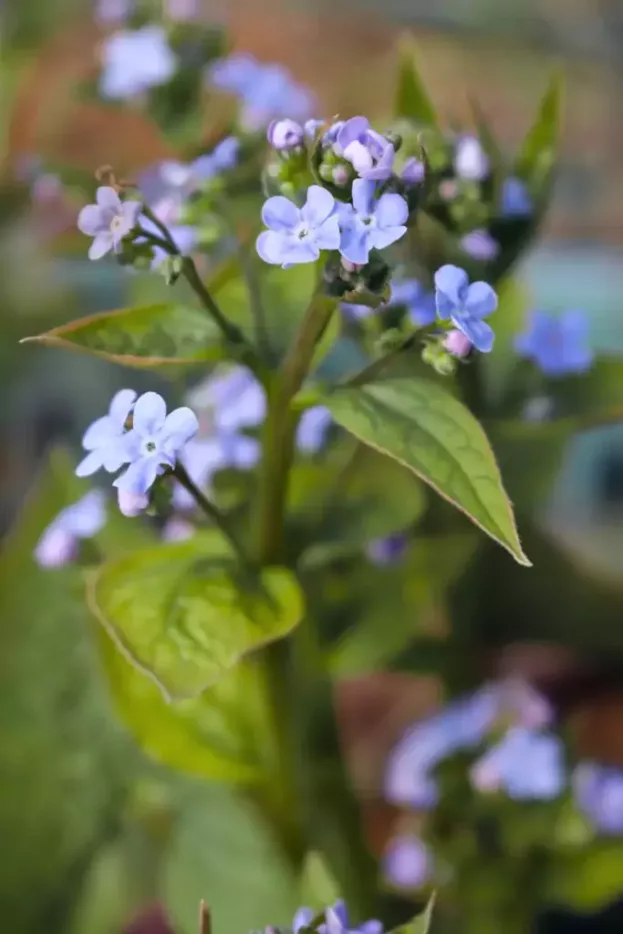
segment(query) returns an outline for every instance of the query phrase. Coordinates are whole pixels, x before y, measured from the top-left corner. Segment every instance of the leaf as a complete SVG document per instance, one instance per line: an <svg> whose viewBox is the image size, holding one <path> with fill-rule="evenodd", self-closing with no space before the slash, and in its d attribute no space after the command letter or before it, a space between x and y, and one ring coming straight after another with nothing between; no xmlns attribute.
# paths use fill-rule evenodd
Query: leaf
<svg viewBox="0 0 623 934"><path fill-rule="evenodd" d="M521 565L531 565L521 549L510 503L505 492L495 459L483 429L465 406L434 382L420 379L393 379L378 383L370 383L358 388L336 390L324 400L336 421L362 441L400 462L418 475L442 496L462 511L477 525L510 552Z"/></svg>
<svg viewBox="0 0 623 934"><path fill-rule="evenodd" d="M198 697L168 704L155 684L126 659L101 626L97 632L101 662L117 712L144 752L159 762L177 770L208 779L249 782L261 776L262 751L270 745L263 688L258 671L249 665L242 663L209 690Z"/></svg>
<svg viewBox="0 0 623 934"><path fill-rule="evenodd" d="M217 532L201 534L188 541L145 549L104 565L91 579L88 592L90 607L120 648L133 663L156 682L166 699L195 697L230 671L244 655L288 634L300 620L303 612L301 592L293 575L285 569L270 568L262 572L260 584L255 590L245 589L235 580L230 567L235 567L229 545Z"/></svg>
<svg viewBox="0 0 623 934"><path fill-rule="evenodd" d="M518 154L515 165L516 174L527 181L535 179L539 182L546 178L554 164L561 130L563 95L563 73L557 69L552 74L549 84L541 100L534 123L525 138Z"/></svg>
<svg viewBox="0 0 623 934"><path fill-rule="evenodd" d="M423 912L415 917L406 924L395 929L389 934L428 934L432 919L432 915L436 897L434 892L430 898Z"/></svg>
<svg viewBox="0 0 623 934"><path fill-rule="evenodd" d="M200 364L221 359L226 354L221 334L204 310L188 306L169 303L158 303L90 315L53 329L43 334L22 339L22 343L31 342L86 352L119 364L140 368L170 370L174 367Z"/></svg>
<svg viewBox="0 0 623 934"><path fill-rule="evenodd" d="M325 860L321 854L315 851L307 853L303 867L300 888L300 903L318 911L324 910L327 906L336 903L340 896L340 890Z"/></svg>
<svg viewBox="0 0 623 934"><path fill-rule="evenodd" d="M416 53L416 46L409 37L404 37L399 44L399 51L398 76L395 105L395 117L412 120L419 124L436 127L438 123L437 114L415 65Z"/></svg>
<svg viewBox="0 0 623 934"><path fill-rule="evenodd" d="M529 307L529 295L526 287L515 278L507 277L495 288L498 294L498 308L495 314L495 345L492 353L481 356L480 361L482 368L486 391L492 407L497 407L502 401L507 384L517 366L517 357L514 347L514 341L525 325L525 316Z"/></svg>

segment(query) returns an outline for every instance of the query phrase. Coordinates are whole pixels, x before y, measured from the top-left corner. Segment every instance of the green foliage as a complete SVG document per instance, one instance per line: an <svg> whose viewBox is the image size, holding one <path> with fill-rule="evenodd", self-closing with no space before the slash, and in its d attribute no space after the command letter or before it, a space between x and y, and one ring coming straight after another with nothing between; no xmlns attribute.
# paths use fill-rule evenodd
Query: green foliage
<svg viewBox="0 0 623 934"><path fill-rule="evenodd" d="M237 577L230 547L218 532L199 534L191 540L136 552L102 567L91 580L89 591L90 606L119 647L134 664L155 681L166 698L193 698L224 676L244 655L289 633L300 621L303 611L300 591L294 577L285 569L269 568L262 572L258 580Z"/></svg>
<svg viewBox="0 0 623 934"><path fill-rule="evenodd" d="M561 129L563 98L563 74L558 70L554 70L548 86L541 100L535 120L522 145L515 163L515 171L519 177L540 187L551 174L556 158Z"/></svg>
<svg viewBox="0 0 623 934"><path fill-rule="evenodd" d="M396 379L377 384L371 383L357 389L339 389L325 400L337 422L365 443L394 458L414 472L510 552L520 564L530 565L522 551L513 519L512 509L503 488L498 468L484 432L469 411L450 394L431 381Z"/></svg>
<svg viewBox="0 0 623 934"><path fill-rule="evenodd" d="M432 895L422 913L415 916L410 922L395 929L391 934L428 934L431 924L436 895Z"/></svg>
<svg viewBox="0 0 623 934"><path fill-rule="evenodd" d="M424 126L436 127L438 122L434 106L416 67L417 48L410 38L404 36L399 48L398 76L394 109L395 117L407 119Z"/></svg>
<svg viewBox="0 0 623 934"><path fill-rule="evenodd" d="M326 906L334 904L340 897L339 888L331 873L330 869L322 855L314 850L307 854L304 864L300 885L300 904L308 906L315 910L320 911L324 910Z"/></svg>

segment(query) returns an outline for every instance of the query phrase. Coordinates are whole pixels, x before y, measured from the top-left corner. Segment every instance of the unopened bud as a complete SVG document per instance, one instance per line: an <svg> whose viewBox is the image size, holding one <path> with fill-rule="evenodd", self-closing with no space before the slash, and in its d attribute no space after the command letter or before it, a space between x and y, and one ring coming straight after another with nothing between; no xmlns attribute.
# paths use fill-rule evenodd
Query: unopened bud
<svg viewBox="0 0 623 934"><path fill-rule="evenodd" d="M304 130L302 126L296 122L290 119L284 119L270 122L267 132L267 138L270 144L274 149L282 151L287 151L295 148L301 145L304 139Z"/></svg>
<svg viewBox="0 0 623 934"><path fill-rule="evenodd" d="M459 329L453 329L446 334L443 341L443 348L455 357L464 357L468 355L472 348L472 343Z"/></svg>

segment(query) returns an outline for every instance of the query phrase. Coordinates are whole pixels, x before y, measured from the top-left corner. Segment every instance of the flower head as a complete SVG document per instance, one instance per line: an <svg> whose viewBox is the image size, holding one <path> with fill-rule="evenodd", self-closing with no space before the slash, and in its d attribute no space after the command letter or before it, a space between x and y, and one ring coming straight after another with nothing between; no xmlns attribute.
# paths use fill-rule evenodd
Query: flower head
<svg viewBox="0 0 623 934"><path fill-rule="evenodd" d="M426 172L425 163L415 157L409 157L404 163L400 172L400 178L407 184L419 184L424 180Z"/></svg>
<svg viewBox="0 0 623 934"><path fill-rule="evenodd" d="M192 410L186 407L179 408L167 415L165 400L155 392L147 392L139 397L134 405L132 429L124 436L126 455L125 462L130 464L125 471L113 483L118 489L138 494L146 494L158 476L167 468L173 468L183 448L198 430L198 421Z"/></svg>
<svg viewBox="0 0 623 934"><path fill-rule="evenodd" d="M391 178L395 156L394 146L380 134L372 129L366 117L356 116L340 124L333 143L333 148L337 155L341 156L349 162L360 177L373 180L383 180Z"/></svg>
<svg viewBox="0 0 623 934"><path fill-rule="evenodd" d="M401 835L393 838L389 843L385 851L382 862L384 874L390 884L398 888L411 889L419 888L429 880L431 875L431 856L425 844L417 837L413 835Z"/></svg>
<svg viewBox="0 0 623 934"><path fill-rule="evenodd" d="M340 232L334 197L325 189L315 184L308 188L306 204L300 209L284 196L276 196L268 199L262 210L262 218L269 230L260 234L257 239L257 252L266 263L281 265L284 269L294 264L313 262L319 258L321 249L334 250L340 246Z"/></svg>
<svg viewBox="0 0 623 934"><path fill-rule="evenodd" d="M461 238L460 243L462 250L474 259L486 262L494 259L499 255L500 249L499 243L484 229L476 229Z"/></svg>
<svg viewBox="0 0 623 934"><path fill-rule="evenodd" d="M242 99L243 105L241 120L243 126L248 130L256 131L268 126L272 120L277 120L288 117L294 120L306 120L314 109L314 98L306 88L294 81L288 71L281 66L273 64L265 65L258 62L251 56L237 53L213 63L208 72L208 80L216 87L236 94Z"/></svg>
<svg viewBox="0 0 623 934"><path fill-rule="evenodd" d="M89 426L82 439L82 445L88 453L75 470L78 477L88 477L102 468L111 473L117 472L126 461L125 425L137 395L133 390L123 389L116 393L111 402L108 414L97 419Z"/></svg>
<svg viewBox="0 0 623 934"><path fill-rule="evenodd" d="M557 737L521 727L515 727L508 730L503 739L489 750L476 762L471 771L471 779L475 787L484 792L503 790L514 800L548 800L556 797L562 792L565 782L562 743Z"/></svg>
<svg viewBox="0 0 623 934"><path fill-rule="evenodd" d="M324 406L313 406L305 411L302 416L297 429L296 443L299 450L303 452L312 454L318 451L323 445L328 431L333 421L330 411Z"/></svg>
<svg viewBox="0 0 623 934"><path fill-rule="evenodd" d="M44 531L35 547L34 558L40 566L48 568L61 566L73 560L76 556L79 541L94 536L106 523L105 498L101 490L91 490L77 502L62 510Z"/></svg>
<svg viewBox="0 0 623 934"><path fill-rule="evenodd" d="M107 186L100 186L96 193L96 204L87 205L80 211L77 222L78 227L82 233L93 238L88 255L91 260L99 259L112 250L119 251L123 238L129 235L136 226L142 206L138 201L122 201L114 188Z"/></svg>
<svg viewBox="0 0 623 934"><path fill-rule="evenodd" d="M291 119L272 120L267 131L267 137L268 141L273 148L280 151L287 151L293 149L302 145L305 137L305 131L301 124Z"/></svg>
<svg viewBox="0 0 623 934"><path fill-rule="evenodd" d="M463 179L471 181L481 181L488 175L490 167L490 162L478 138L472 135L463 135L457 142L454 158L454 166L456 174Z"/></svg>
<svg viewBox="0 0 623 934"><path fill-rule="evenodd" d="M342 256L353 263L364 264L368 262L370 249L383 249L400 239L406 232L406 223L408 215L408 204L400 194L386 193L375 199L376 186L373 181L365 179L356 179L352 186L352 204L340 204L340 224L342 232L339 248Z"/></svg>
<svg viewBox="0 0 623 934"><path fill-rule="evenodd" d="M560 377L569 374L587 372L593 361L593 355L588 342L589 329L586 315L579 311L570 310L556 316L540 311L533 311L530 317L527 330L516 338L515 348L520 355L533 360L546 375L552 377Z"/></svg>
<svg viewBox="0 0 623 934"><path fill-rule="evenodd" d="M515 177L508 177L503 183L501 195L501 215L508 218L529 216L533 210L533 203L526 186L524 182Z"/></svg>
<svg viewBox="0 0 623 934"><path fill-rule="evenodd" d="M390 304L394 305L398 304L406 306L407 312L410 320L416 327L423 327L435 321L436 315L435 297L433 293L426 290L417 279L405 279L396 281L392 279Z"/></svg>
<svg viewBox="0 0 623 934"><path fill-rule="evenodd" d="M166 32L162 27L155 25L147 25L135 31L118 31L105 40L102 46L102 61L103 69L100 81L100 89L103 96L112 99L123 99L138 95L155 86L163 84L172 77L177 67L176 58L168 43Z"/></svg>
<svg viewBox="0 0 623 934"><path fill-rule="evenodd" d="M613 835L623 835L623 769L605 766L595 762L582 762L575 768L572 778L572 786L575 799L580 809L601 833Z"/></svg>
<svg viewBox="0 0 623 934"><path fill-rule="evenodd" d="M475 282L470 285L467 273L454 265L444 265L435 274L437 314L441 320L450 320L471 342L481 352L491 352L494 340L494 333L490 326L482 319L496 310L498 301L497 296L491 286L484 282Z"/></svg>

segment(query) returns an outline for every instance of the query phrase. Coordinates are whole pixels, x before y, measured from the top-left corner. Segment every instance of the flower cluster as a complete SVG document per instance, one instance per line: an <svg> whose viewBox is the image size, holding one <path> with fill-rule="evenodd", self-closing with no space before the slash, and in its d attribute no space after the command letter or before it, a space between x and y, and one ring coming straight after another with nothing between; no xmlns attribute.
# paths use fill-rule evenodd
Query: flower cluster
<svg viewBox="0 0 623 934"><path fill-rule="evenodd" d="M354 928L350 922L348 909L344 901L340 900L324 911L324 921L315 929L321 934L383 934L383 925L381 921L371 920L365 922ZM312 925L317 914L311 908L303 907L297 911L293 920L292 928L293 934L297 934L303 929Z"/></svg>
<svg viewBox="0 0 623 934"><path fill-rule="evenodd" d="M139 29L115 32L102 43L101 54L102 71L100 78L100 92L102 96L111 99L127 99L139 96L152 88L166 83L172 78L177 68L177 60L169 44L166 32L161 26L147 25Z"/></svg>

